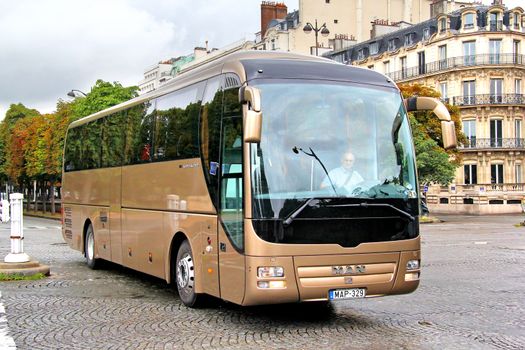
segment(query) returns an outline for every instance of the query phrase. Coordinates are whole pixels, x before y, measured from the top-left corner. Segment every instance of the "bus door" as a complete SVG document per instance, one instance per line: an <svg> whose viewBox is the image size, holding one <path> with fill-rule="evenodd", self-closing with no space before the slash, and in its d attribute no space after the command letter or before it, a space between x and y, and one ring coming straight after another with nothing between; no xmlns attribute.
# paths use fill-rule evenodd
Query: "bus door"
<svg viewBox="0 0 525 350"><path fill-rule="evenodd" d="M220 214L218 218L219 274L221 297L226 300L241 304L244 298L245 280L244 238L243 219L243 186L242 163L242 117L226 117L222 120L220 182Z"/></svg>

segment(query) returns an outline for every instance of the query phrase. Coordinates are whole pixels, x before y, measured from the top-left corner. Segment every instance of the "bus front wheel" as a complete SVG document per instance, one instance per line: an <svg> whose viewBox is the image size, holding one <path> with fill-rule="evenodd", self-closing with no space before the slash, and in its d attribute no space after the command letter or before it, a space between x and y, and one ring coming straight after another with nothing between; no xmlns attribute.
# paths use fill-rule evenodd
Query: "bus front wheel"
<svg viewBox="0 0 525 350"><path fill-rule="evenodd" d="M197 307L201 298L195 291L195 269L193 257L189 243L186 239L181 245L178 251L177 255L175 269L176 267L175 277L178 293L182 302L189 307Z"/></svg>
<svg viewBox="0 0 525 350"><path fill-rule="evenodd" d="M95 241L93 228L91 224L90 223L86 231L84 248L87 266L92 269L96 269L100 265L99 260L95 258Z"/></svg>

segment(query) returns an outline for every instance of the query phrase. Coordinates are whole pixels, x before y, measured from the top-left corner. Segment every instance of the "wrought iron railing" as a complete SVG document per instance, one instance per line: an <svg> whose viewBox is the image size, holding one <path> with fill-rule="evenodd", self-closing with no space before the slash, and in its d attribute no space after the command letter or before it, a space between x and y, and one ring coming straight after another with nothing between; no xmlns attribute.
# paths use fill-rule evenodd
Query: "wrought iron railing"
<svg viewBox="0 0 525 350"><path fill-rule="evenodd" d="M506 54L484 54L464 56L453 57L428 63L426 64L408 68L385 74L395 81L410 79L423 75L430 74L453 69L486 65L525 65L525 55L521 54L508 53Z"/></svg>
<svg viewBox="0 0 525 350"><path fill-rule="evenodd" d="M486 184L481 184L457 184L445 187L441 187L440 190L442 192L447 192L451 191L456 193L477 194L482 194L488 192L525 192L525 183L490 183Z"/></svg>
<svg viewBox="0 0 525 350"><path fill-rule="evenodd" d="M453 105L458 106L464 106L487 105L520 105L525 104L525 95L521 94L476 94L478 95L462 96L458 96L452 97L451 101Z"/></svg>
<svg viewBox="0 0 525 350"><path fill-rule="evenodd" d="M467 139L466 144L461 145L457 148L464 149L479 149L492 148L515 149L525 149L525 138L481 138L471 137Z"/></svg>
<svg viewBox="0 0 525 350"><path fill-rule="evenodd" d="M503 21L501 20L492 20L490 21L489 22L489 28L487 28L491 31L502 31L503 29Z"/></svg>

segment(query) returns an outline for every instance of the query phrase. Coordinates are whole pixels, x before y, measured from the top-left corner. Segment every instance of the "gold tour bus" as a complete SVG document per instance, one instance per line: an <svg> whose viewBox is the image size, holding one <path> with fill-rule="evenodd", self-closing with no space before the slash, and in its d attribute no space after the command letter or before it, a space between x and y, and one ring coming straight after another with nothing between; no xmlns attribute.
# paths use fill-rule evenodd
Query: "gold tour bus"
<svg viewBox="0 0 525 350"><path fill-rule="evenodd" d="M395 84L385 76L374 71L343 65L322 58L285 53L247 51L232 54L189 68L158 89L72 123L67 131L63 168L63 237L71 247L84 253L89 267L96 268L104 259L160 278L175 286L183 304L196 307L206 294L241 305L346 299L408 293L418 288L420 273L419 194L413 144L407 111L432 109L441 121L444 147L454 147L456 142L453 123L444 105L435 99L421 97L404 100Z"/></svg>

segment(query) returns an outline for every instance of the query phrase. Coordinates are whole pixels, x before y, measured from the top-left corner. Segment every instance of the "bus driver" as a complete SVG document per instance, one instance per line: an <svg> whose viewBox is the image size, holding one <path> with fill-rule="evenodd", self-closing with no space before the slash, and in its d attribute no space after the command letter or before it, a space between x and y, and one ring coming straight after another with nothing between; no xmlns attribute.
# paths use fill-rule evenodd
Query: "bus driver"
<svg viewBox="0 0 525 350"><path fill-rule="evenodd" d="M329 176L333 183L336 188L343 188L351 193L355 186L364 180L360 174L355 170L353 170L353 166L355 161L355 158L352 152L348 151L343 154L341 161L341 166L330 171ZM329 179L327 175L321 183L321 189L330 187L331 185Z"/></svg>

